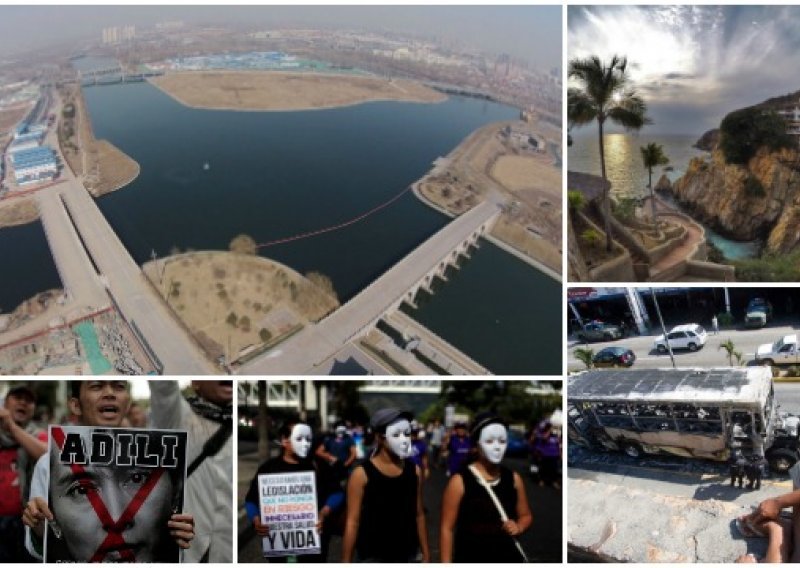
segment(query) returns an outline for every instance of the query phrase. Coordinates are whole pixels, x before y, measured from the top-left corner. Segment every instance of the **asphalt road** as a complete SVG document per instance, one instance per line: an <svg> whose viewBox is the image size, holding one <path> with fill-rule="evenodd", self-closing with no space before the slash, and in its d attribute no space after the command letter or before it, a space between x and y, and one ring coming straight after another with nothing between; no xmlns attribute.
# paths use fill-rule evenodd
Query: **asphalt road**
<svg viewBox="0 0 800 568"><path fill-rule="evenodd" d="M524 549L532 562L541 563L545 562L560 563L562 559L562 491L547 487L539 487L527 472L528 462L522 458L510 458L503 461L506 465L518 471L526 481L526 489L533 516L533 525L520 539ZM432 562L439 562L438 528L441 498L447 479L443 470L439 469L433 471L430 478L426 480L423 494L424 504L427 510L427 523ZM266 562L262 555L260 539L252 537L247 534L243 540L240 536L238 558L238 562ZM338 562L341 557L341 536L333 536L328 561Z"/></svg>
<svg viewBox="0 0 800 568"><path fill-rule="evenodd" d="M773 343L784 335L796 333L800 325L783 322L758 329L746 329L742 327L721 330L717 335L710 335L704 347L696 352L683 351L674 351L676 365L686 367L709 367L729 365L725 350L719 348L721 342L729 339L733 341L737 351L742 352L746 361L751 365L758 346L765 343ZM575 349L581 347L589 347L596 353L608 346L621 346L632 350L636 354L635 368L658 368L671 366L669 354L659 355L653 347L654 340L660 333L651 335L633 336L609 342L600 342L585 344L579 341L573 336L568 339L568 369L575 371L586 368L575 356Z"/></svg>

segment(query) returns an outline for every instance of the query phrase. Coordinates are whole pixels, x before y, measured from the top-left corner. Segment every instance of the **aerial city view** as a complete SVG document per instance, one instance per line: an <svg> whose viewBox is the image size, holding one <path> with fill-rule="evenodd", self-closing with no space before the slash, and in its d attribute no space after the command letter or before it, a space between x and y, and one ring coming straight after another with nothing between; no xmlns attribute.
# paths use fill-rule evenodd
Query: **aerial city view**
<svg viewBox="0 0 800 568"><path fill-rule="evenodd" d="M800 18L800 9L793 6L571 6L568 11L568 204L568 276L570 281L681 281L797 281L800 277L800 235L796 230L798 218L800 93L795 75L784 71L798 63L794 31Z"/></svg>
<svg viewBox="0 0 800 568"><path fill-rule="evenodd" d="M561 370L562 94L561 7L91 7L4 7L0 7L0 218L0 374L456 374L558 374ZM63 32L36 33L45 13Z"/></svg>

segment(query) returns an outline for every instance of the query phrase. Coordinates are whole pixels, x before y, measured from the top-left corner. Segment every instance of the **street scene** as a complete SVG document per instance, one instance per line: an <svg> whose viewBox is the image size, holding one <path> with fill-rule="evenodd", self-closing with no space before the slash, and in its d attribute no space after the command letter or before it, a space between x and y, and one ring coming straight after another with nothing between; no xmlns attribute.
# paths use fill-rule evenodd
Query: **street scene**
<svg viewBox="0 0 800 568"><path fill-rule="evenodd" d="M569 322L568 353L568 370L572 372L587 368L586 362L596 358L600 352L609 349L633 353L627 360L595 360L591 366L615 366L641 368L659 368L672 366L667 342L663 337L666 331L676 367L705 367L771 364L780 368L782 375L800 364L800 352L794 346L800 321L800 291L796 288L742 288L707 287L703 288L569 288L567 316ZM663 321L663 328L659 319L659 310Z"/></svg>
<svg viewBox="0 0 800 568"><path fill-rule="evenodd" d="M273 560L336 562L368 559L374 562L400 561L383 544L390 530L395 541L411 533L411 547L400 552L402 558L435 561L470 561L519 562L553 562L562 562L561 415L560 381L461 381L409 380L403 381L243 381L239 383L238 492L238 557L240 562L261 562ZM304 471L315 471L317 504L322 529L321 546L310 553L293 550L279 551L287 523L267 521L270 531L252 518L280 511L281 503L270 505L264 492L281 493L274 486L261 485L261 508L252 502L258 475L280 474L281 479L299 475ZM393 464L387 458L390 452L402 472L417 463L421 488L418 510L398 504L385 490L395 479L382 473ZM489 481L509 519L505 522L463 460L481 472L494 472L498 481ZM382 511L400 518L410 514L409 525L393 525L391 520L377 516ZM409 438L407 451L395 443ZM265 434L258 434L259 424L267 426ZM374 502L383 504L376 516ZM424 530L419 529L419 518L424 518ZM480 520L481 529L470 527ZM407 431L393 432L398 425ZM461 508L452 504L463 499Z"/></svg>

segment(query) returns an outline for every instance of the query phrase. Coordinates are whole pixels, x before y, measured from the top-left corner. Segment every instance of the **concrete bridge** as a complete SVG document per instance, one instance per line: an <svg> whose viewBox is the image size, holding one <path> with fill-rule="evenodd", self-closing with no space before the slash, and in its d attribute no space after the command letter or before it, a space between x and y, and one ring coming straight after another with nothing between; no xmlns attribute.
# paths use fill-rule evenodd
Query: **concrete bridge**
<svg viewBox="0 0 800 568"><path fill-rule="evenodd" d="M419 289L430 289L434 277L445 278L445 272L449 266L455 265L459 256L469 255L469 248L475 245L480 237L489 231L500 212L498 204L488 199L450 222L340 308L316 324L308 326L301 332L242 366L238 372L242 374L295 374L307 372L331 357L349 342L367 334L382 317L396 310L404 302L412 303Z"/></svg>

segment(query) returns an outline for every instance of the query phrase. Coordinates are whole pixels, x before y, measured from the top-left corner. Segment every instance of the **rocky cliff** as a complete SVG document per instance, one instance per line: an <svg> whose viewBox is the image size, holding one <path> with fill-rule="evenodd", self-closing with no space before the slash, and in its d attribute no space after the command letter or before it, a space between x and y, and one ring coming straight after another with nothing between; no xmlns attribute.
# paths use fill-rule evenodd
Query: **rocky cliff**
<svg viewBox="0 0 800 568"><path fill-rule="evenodd" d="M762 147L746 166L726 164L721 151L715 148L710 158L692 158L686 173L672 185L675 197L699 219L726 235L739 240L751 240L757 238L765 238L767 252L779 253L791 251L800 243L800 155L794 150L783 150L771 152Z"/></svg>
<svg viewBox="0 0 800 568"><path fill-rule="evenodd" d="M707 151L711 151L715 149L719 142L719 137L720 133L719 129L713 129L704 133L693 146L698 149Z"/></svg>

